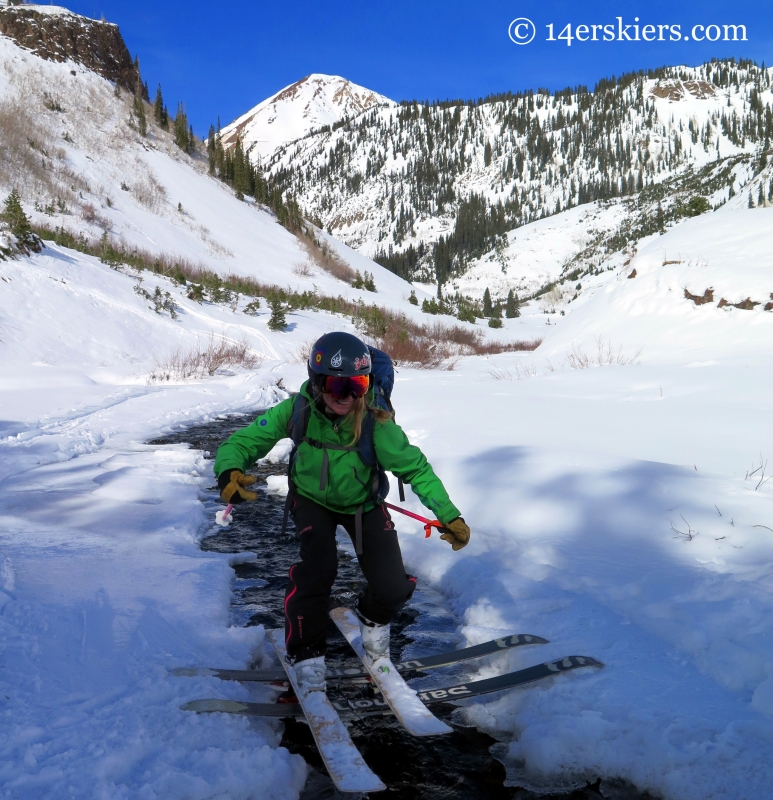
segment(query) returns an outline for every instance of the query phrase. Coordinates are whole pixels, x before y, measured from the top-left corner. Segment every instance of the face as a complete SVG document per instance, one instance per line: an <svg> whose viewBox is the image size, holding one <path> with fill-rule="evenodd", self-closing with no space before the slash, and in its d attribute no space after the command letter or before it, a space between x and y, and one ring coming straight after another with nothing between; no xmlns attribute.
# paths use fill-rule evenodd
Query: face
<svg viewBox="0 0 773 800"><path fill-rule="evenodd" d="M344 398L336 398L329 393L323 391L322 396L325 403L334 413L340 416L345 416L351 409L356 399L351 395Z"/></svg>

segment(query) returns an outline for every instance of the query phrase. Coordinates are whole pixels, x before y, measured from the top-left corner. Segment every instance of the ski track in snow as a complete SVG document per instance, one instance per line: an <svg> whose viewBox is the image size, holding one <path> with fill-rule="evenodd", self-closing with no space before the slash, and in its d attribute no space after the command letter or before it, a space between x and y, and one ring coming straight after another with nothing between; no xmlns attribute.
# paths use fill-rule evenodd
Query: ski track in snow
<svg viewBox="0 0 773 800"><path fill-rule="evenodd" d="M398 522L408 570L448 592L465 644L523 630L551 639L538 655L516 651L498 656L478 677L567 654L596 656L608 666L477 702L465 714L481 728L498 733L513 782L542 788L581 776L619 776L666 798L732 800L773 797L773 579L773 482L757 488L745 473L773 453L770 423L772 312L716 307L717 299L763 301L773 292L773 210L725 207L642 244L629 267L615 266L550 329L540 314L507 321L496 337L548 335L537 352L462 359L452 372L424 372L401 367L394 395L399 421L427 454L472 528L472 543L459 554L406 519ZM216 494L201 452L142 443L173 428L271 404L301 384L306 369L293 361L300 346L331 329L353 330L349 320L313 312L292 313L286 333L269 332L265 308L254 318L211 304L197 305L164 278L146 275L144 287L172 292L181 309L178 321L154 313L133 290L134 278L77 253L53 246L33 257L0 263L0 408L0 789L7 798L296 798L307 774L303 761L279 747L281 723L182 713L180 704L204 696L267 702L272 690L203 678L169 679L169 668L207 664L238 668L263 658L263 628L229 627L230 565L241 558L201 552L198 541L211 528ZM66 146L69 161L116 199L111 209L100 208L128 243L185 256L208 267L334 294L342 287L329 275L300 278L291 269L305 254L268 214L246 206L179 156L143 147L126 135L92 164L75 144ZM174 348L191 346L211 333L247 341L265 360L252 373L235 368L203 381L148 385L148 375ZM126 111L103 80L34 58L0 37L0 56L39 89L54 80L66 108L79 108L78 80L107 108L100 123L114 134ZM375 271L379 301L427 321L405 301L409 286L341 245L334 245L354 266ZM592 354L598 336L630 355L643 346L638 365L569 369L567 357L575 347ZM155 213L137 204L117 181L153 169L170 197ZM715 303L699 307L684 297L685 288L698 295L712 286ZM213 256L212 236L234 252ZM173 211L179 196L195 222ZM8 92L9 71L0 74L0 92ZM88 124L73 137L88 143Z"/></svg>

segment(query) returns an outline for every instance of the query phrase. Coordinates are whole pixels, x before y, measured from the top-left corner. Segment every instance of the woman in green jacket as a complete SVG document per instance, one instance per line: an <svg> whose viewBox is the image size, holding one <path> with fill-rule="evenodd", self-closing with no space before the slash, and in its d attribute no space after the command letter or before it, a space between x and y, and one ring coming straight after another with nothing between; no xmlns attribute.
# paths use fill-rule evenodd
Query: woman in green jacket
<svg viewBox="0 0 773 800"><path fill-rule="evenodd" d="M372 442L378 464L412 486L413 490L447 529L441 537L458 550L469 542L470 531L422 452L411 444L390 413L372 405L371 357L367 346L352 334L337 332L324 335L312 346L308 366L309 380L300 388L309 405L308 426L290 467L290 509L300 541L300 561L291 566L284 605L287 659L294 666L301 691L325 690L325 638L331 589L337 573L336 527L341 525L356 544L358 560L367 582L355 609L361 627L363 647L371 661L389 657L389 623L414 592L416 579L406 574L393 522L386 508L374 498L374 480L378 480L377 470L366 465L357 450L366 414L374 416ZM258 417L251 425L235 433L218 449L215 465L222 500L234 504L258 497L247 488L257 479L244 473L256 460L265 456L279 440L287 437L296 399L289 398Z"/></svg>

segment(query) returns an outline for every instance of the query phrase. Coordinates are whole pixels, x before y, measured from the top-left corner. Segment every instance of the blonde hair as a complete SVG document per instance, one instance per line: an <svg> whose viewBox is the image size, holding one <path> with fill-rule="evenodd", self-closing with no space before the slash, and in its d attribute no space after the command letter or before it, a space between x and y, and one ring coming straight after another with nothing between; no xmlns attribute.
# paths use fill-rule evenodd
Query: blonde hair
<svg viewBox="0 0 773 800"><path fill-rule="evenodd" d="M351 409L348 413L346 419L352 421L352 430L353 436L350 445L354 445L359 441L362 430L362 423L365 413L370 412L378 422L384 423L393 418L394 413L374 406L366 407L366 397L361 397L356 399Z"/></svg>

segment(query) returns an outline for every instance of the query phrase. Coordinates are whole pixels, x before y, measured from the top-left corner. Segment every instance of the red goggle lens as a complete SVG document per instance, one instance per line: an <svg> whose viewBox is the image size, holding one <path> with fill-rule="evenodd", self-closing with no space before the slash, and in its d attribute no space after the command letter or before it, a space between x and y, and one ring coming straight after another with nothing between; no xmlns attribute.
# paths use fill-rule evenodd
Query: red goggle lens
<svg viewBox="0 0 773 800"><path fill-rule="evenodd" d="M330 394L336 398L345 398L351 395L358 398L364 396L367 392L369 388L369 376L364 375L347 377L327 376L326 377L323 391Z"/></svg>

